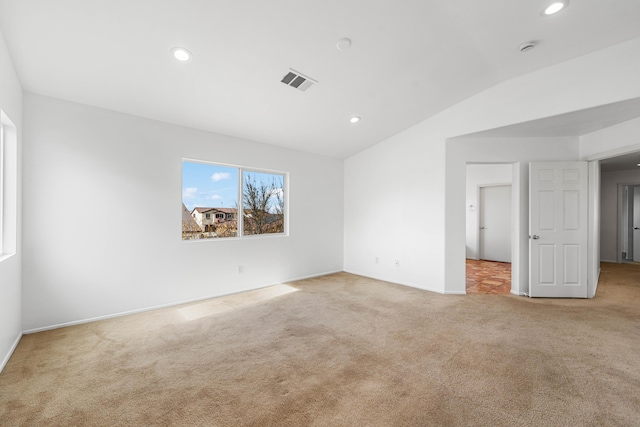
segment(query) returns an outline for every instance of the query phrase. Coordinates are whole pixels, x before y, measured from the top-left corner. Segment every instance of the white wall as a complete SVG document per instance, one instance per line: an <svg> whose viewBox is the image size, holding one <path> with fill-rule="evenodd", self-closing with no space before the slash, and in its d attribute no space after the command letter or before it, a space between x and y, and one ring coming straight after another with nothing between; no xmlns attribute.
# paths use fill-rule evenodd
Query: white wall
<svg viewBox="0 0 640 427"><path fill-rule="evenodd" d="M444 176L444 145L429 147L418 126L403 132L345 161L345 258L344 263L345 271L439 292L444 290L443 262L444 214L443 204ZM400 260L400 266L395 268L395 260ZM377 256L379 263L374 263Z"/></svg>
<svg viewBox="0 0 640 427"><path fill-rule="evenodd" d="M0 31L0 109L6 113L16 127L18 135L18 144L17 149L18 155L17 188L18 192L17 197L17 254L0 261L0 372L7 362L21 335L22 326L21 267L21 222L20 218L21 176L22 103L22 88L14 69L11 58L7 49L4 38Z"/></svg>
<svg viewBox="0 0 640 427"><path fill-rule="evenodd" d="M463 156L447 150L447 138L607 104L640 96L640 56L636 54L640 48L640 38L627 42L507 81L462 102L350 158L345 161L345 270L426 289L450 293L463 293L465 286L464 274L465 244L465 188ZM548 153L538 149L535 156L540 160L560 160L572 157L577 160L578 150L576 141L575 148L548 146ZM485 156L487 162L499 162L501 144L497 143ZM401 267L392 266L393 258L401 258ZM390 210L396 214L392 221L386 216ZM373 262L376 256L380 256L380 265ZM517 174L527 176L523 167Z"/></svg>
<svg viewBox="0 0 640 427"><path fill-rule="evenodd" d="M510 184L512 180L512 164L468 164L466 168L466 253L466 257L470 259L478 259L477 251L479 226L478 221L478 188L480 185L501 184Z"/></svg>
<svg viewBox="0 0 640 427"><path fill-rule="evenodd" d="M602 261L611 262L617 262L618 248L618 210L619 206L618 193L618 184L640 184L640 170L630 170L628 171L607 172L601 174L601 231L600 254Z"/></svg>
<svg viewBox="0 0 640 427"><path fill-rule="evenodd" d="M254 288L308 276L343 270L343 161L288 150L231 137L185 128L37 95L25 94L24 175L24 327L26 331ZM290 172L290 236L234 240L181 242L181 161L184 157ZM245 266L243 275L236 272L239 264Z"/></svg>

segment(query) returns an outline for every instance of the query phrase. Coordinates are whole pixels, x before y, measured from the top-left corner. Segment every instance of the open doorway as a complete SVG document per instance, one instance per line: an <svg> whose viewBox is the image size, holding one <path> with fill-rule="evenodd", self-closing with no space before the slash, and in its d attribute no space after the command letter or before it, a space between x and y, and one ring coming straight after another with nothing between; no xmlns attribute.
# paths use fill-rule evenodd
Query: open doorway
<svg viewBox="0 0 640 427"><path fill-rule="evenodd" d="M511 164L467 164L466 177L467 192L466 196L466 293L483 294L509 294L511 290L512 222L512 180L513 172Z"/></svg>
<svg viewBox="0 0 640 427"><path fill-rule="evenodd" d="M627 154L600 160L601 176L601 201L600 205L601 221L600 260L604 262L624 263L640 261L640 167L637 166L640 161L640 152L632 152Z"/></svg>
<svg viewBox="0 0 640 427"><path fill-rule="evenodd" d="M640 264L640 183L633 185L619 184L619 211L620 215L618 221L619 249L619 262L626 263L636 263Z"/></svg>

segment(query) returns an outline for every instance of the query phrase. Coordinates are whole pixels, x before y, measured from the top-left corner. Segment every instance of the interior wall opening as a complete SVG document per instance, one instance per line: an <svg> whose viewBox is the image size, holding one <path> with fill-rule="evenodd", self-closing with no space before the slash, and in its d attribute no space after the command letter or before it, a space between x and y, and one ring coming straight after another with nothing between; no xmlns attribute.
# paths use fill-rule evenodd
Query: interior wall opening
<svg viewBox="0 0 640 427"><path fill-rule="evenodd" d="M466 293L479 294L507 294L511 293L512 277L513 216L512 212L513 200L512 191L513 168L511 164L466 164Z"/></svg>
<svg viewBox="0 0 640 427"><path fill-rule="evenodd" d="M640 263L640 166L640 152L636 151L621 155L600 160L601 176L601 201L600 205L601 217L601 261L617 263Z"/></svg>

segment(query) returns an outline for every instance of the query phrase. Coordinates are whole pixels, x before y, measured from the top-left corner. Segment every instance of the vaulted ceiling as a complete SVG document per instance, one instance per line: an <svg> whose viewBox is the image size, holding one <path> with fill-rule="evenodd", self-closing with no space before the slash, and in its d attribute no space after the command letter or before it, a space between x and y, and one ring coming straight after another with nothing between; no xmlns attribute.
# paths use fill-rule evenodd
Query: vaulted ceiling
<svg viewBox="0 0 640 427"><path fill-rule="evenodd" d="M550 0L383 0L270 0L215 1L211 0L0 0L0 24L25 91L37 93L172 123L343 159L502 81L640 36L640 0L572 0L567 8L554 16L541 15ZM304 92L280 82L291 68L319 82ZM191 61L179 64L169 53L176 46L185 47L194 54ZM535 40L536 48L521 54L520 43ZM336 43L344 37L352 41L349 49L338 50ZM357 125L348 122L353 115L363 118Z"/></svg>

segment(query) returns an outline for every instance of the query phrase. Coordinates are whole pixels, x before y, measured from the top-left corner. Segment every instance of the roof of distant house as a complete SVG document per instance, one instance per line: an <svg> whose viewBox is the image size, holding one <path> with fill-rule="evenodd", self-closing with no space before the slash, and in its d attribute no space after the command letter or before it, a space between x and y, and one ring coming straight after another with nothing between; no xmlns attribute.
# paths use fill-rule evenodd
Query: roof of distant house
<svg viewBox="0 0 640 427"><path fill-rule="evenodd" d="M221 207L219 208L211 208L214 210L225 213L232 213L234 214L238 211L234 208L225 208Z"/></svg>
<svg viewBox="0 0 640 427"><path fill-rule="evenodd" d="M182 213L183 231L201 232L202 231L200 227L191 215L188 210L184 204L182 204Z"/></svg>
<svg viewBox="0 0 640 427"><path fill-rule="evenodd" d="M203 213L211 211L216 211L226 213L234 213L234 214L238 211L234 208L213 207L195 207L191 212L192 214L195 210L199 213Z"/></svg>

